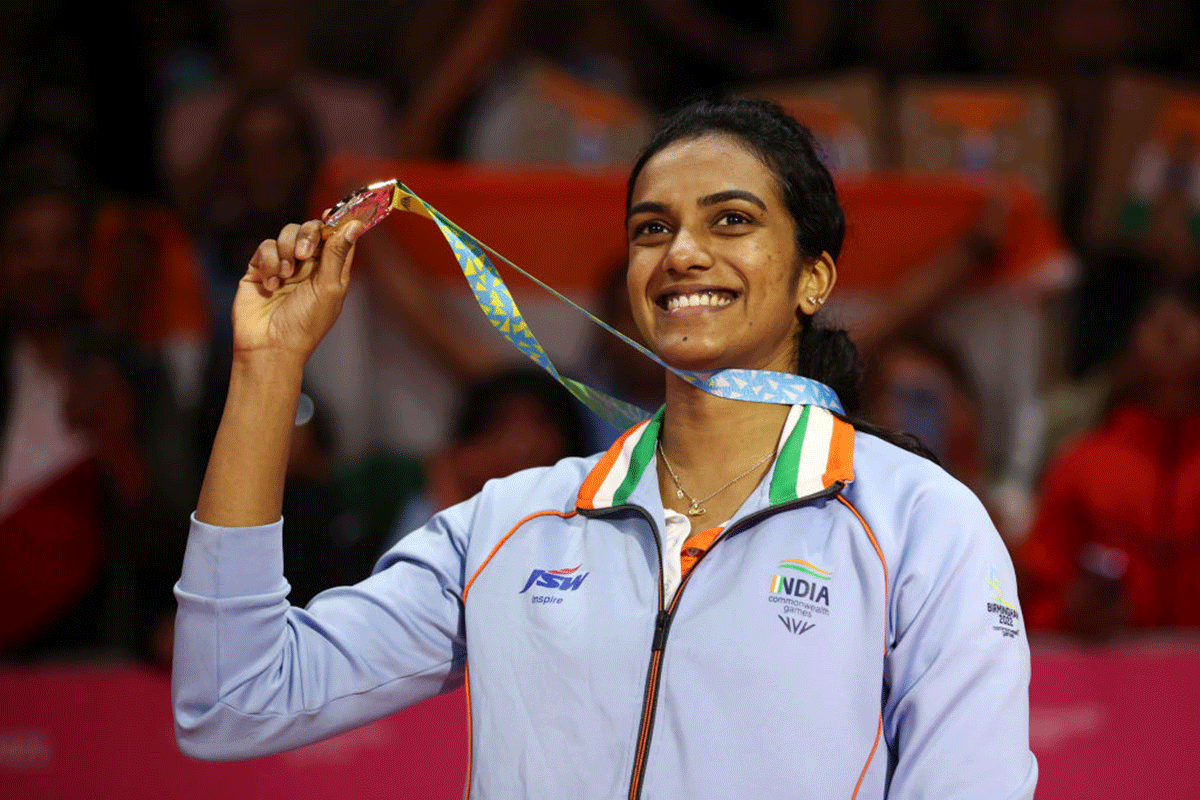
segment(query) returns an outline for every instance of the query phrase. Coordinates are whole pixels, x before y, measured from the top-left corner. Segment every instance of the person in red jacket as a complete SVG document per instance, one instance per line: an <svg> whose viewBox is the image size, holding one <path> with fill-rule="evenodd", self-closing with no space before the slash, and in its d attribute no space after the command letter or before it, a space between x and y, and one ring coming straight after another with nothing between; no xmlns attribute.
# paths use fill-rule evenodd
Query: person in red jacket
<svg viewBox="0 0 1200 800"><path fill-rule="evenodd" d="M1200 286L1190 285L1161 288L1153 292L1137 318L1118 373L1111 409L1103 423L1066 448L1047 470L1035 525L1016 555L1024 573L1023 602L1030 626L1058 628L1100 639L1128 628L1200 627L1200 589L1195 579L1200 572Z"/></svg>

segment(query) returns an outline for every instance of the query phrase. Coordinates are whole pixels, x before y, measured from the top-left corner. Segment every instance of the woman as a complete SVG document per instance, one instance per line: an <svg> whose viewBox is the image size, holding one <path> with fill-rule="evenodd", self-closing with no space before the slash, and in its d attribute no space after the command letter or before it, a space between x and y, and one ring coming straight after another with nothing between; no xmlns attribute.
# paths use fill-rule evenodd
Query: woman
<svg viewBox="0 0 1200 800"><path fill-rule="evenodd" d="M175 702L181 747L210 758L258 755L313 741L467 682L472 734L470 797L690 797L1031 797L1037 770L1027 742L1029 656L1006 552L977 499L932 463L817 408L743 403L712 397L669 375L664 408L601 455L514 474L435 517L388 552L366 582L322 594L303 610L288 607L281 569L278 495L287 436L304 360L333 320L346 285L357 222L319 246L317 222L290 226L260 248L239 292L235 313L237 349L229 402L196 514L181 582ZM689 105L661 128L630 176L628 290L644 341L676 367L794 370L819 377L854 373L849 339L817 330L809 321L833 287L844 221L808 133L773 106L752 100Z"/></svg>

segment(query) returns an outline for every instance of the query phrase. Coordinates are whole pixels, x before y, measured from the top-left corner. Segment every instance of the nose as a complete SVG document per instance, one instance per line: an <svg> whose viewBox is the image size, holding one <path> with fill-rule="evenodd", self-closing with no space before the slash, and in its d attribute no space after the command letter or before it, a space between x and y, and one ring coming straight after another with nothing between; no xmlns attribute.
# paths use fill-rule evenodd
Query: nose
<svg viewBox="0 0 1200 800"><path fill-rule="evenodd" d="M687 227L681 227L672 239L666 255L666 265L669 270L677 272L686 272L694 269L705 270L713 265L712 255L702 238L695 236Z"/></svg>

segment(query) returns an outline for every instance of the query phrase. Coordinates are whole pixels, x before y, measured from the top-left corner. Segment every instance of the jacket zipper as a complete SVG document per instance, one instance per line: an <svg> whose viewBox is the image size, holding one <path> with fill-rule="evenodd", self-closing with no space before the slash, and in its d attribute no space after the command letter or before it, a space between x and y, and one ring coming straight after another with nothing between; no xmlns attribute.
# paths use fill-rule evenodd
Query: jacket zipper
<svg viewBox="0 0 1200 800"><path fill-rule="evenodd" d="M663 554L657 527L652 524L659 561L659 608L656 619L642 712L629 795L629 800L639 800L645 773L644 768L653 730L657 697L661 676L660 668L671 623L680 598L688 583L702 560L722 541L774 514L804 506L821 499L836 495L845 486L840 480L823 491L749 515L723 531L697 560L688 574L683 577L668 608L664 610L662 578L663 570ZM642 509L635 506L624 506L630 508ZM643 515L649 520L649 516L643 511Z"/></svg>

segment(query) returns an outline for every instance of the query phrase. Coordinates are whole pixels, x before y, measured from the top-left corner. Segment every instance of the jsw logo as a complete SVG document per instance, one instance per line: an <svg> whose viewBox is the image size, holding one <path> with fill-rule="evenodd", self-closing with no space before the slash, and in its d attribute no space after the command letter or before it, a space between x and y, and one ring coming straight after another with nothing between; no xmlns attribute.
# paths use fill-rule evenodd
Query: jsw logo
<svg viewBox="0 0 1200 800"><path fill-rule="evenodd" d="M573 591L579 588L585 579L590 573L585 573L574 575L582 565L570 569L548 570L537 569L533 570L523 589L518 593L523 593L535 586L551 589L558 589L562 591Z"/></svg>

